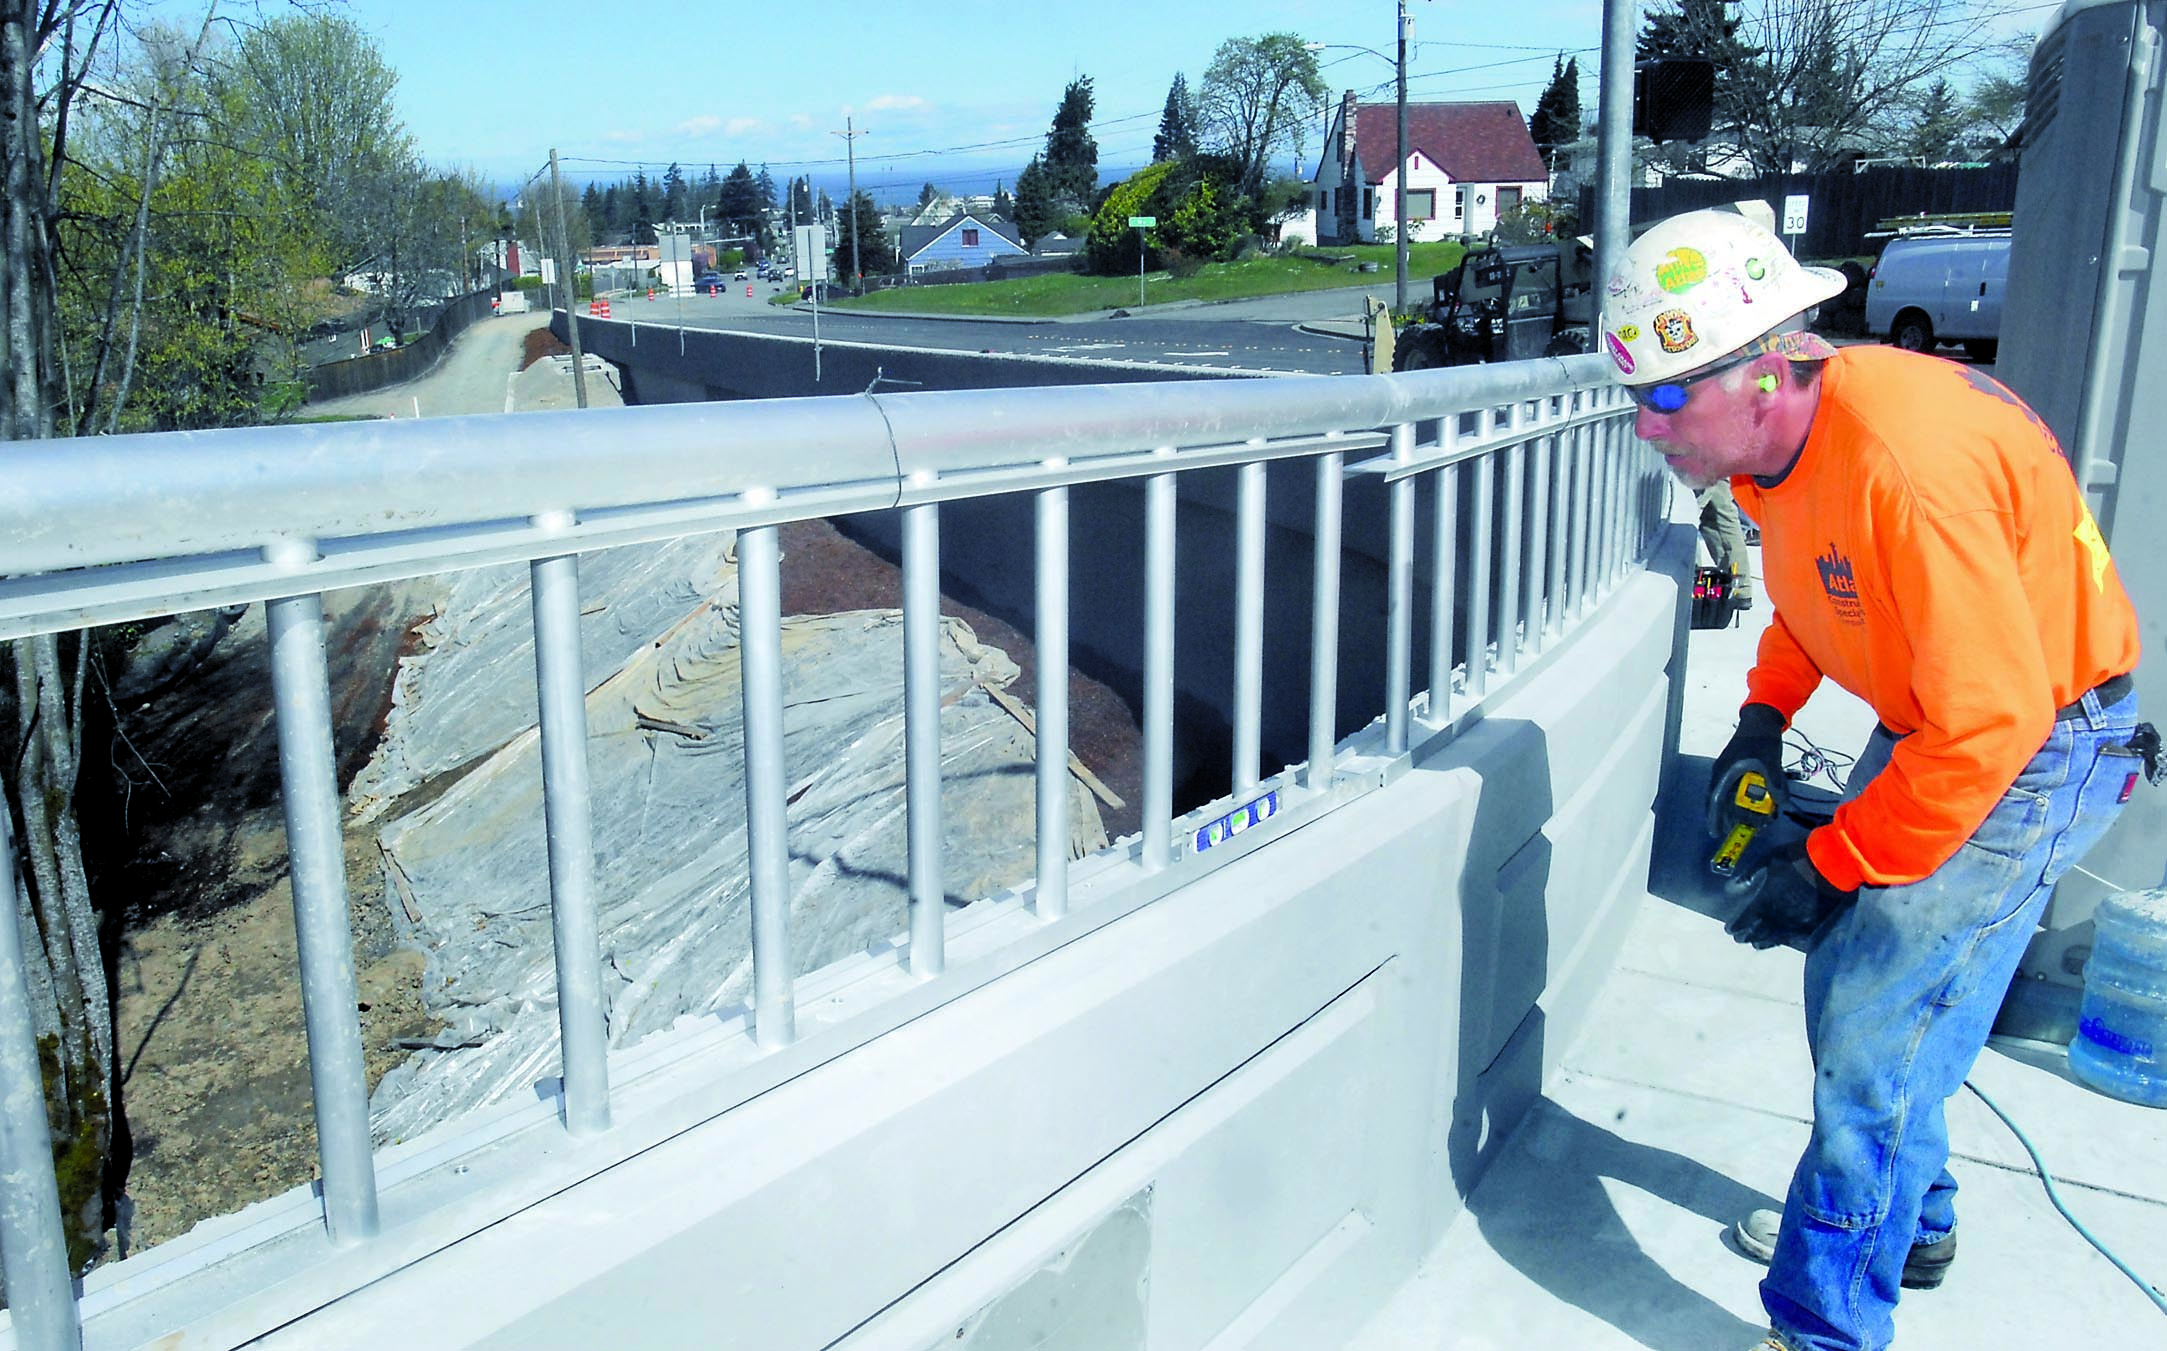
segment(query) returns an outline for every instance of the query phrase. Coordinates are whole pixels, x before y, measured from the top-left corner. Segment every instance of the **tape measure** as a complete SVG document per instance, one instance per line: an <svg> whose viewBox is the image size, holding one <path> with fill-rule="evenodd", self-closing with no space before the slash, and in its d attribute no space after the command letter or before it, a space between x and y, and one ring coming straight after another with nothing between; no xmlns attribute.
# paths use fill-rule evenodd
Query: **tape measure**
<svg viewBox="0 0 2167 1351"><path fill-rule="evenodd" d="M1776 809L1776 800L1764 776L1759 771L1747 770L1741 775L1725 814L1735 821L1710 860L1710 868L1717 876L1730 877L1759 830L1773 820Z"/></svg>

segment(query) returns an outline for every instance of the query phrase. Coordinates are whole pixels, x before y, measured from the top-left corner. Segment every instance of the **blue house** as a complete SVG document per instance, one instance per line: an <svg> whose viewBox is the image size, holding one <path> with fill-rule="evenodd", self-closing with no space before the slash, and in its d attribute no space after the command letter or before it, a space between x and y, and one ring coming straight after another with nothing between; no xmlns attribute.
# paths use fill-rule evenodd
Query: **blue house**
<svg viewBox="0 0 2167 1351"><path fill-rule="evenodd" d="M900 232L899 249L907 274L915 275L925 272L981 267L997 257L1029 254L1012 224L996 216L960 211L938 225L904 226Z"/></svg>

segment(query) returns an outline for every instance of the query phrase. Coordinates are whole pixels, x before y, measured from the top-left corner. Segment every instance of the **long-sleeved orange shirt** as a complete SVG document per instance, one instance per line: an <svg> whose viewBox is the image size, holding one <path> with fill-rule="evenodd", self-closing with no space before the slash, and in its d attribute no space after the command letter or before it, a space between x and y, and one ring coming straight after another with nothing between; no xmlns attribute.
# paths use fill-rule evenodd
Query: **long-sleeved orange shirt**
<svg viewBox="0 0 2167 1351"><path fill-rule="evenodd" d="M1748 679L1748 701L1772 705L1789 720L1825 676L1869 703L1885 726L1901 735L1888 768L1807 840L1813 864L1838 887L1902 884L1929 875L1973 833L2046 739L2056 709L2138 663L2136 615L2067 463L2049 430L2003 386L1963 365L1888 348L1853 347L1825 363L1818 409L1800 457L1782 480L1765 487L1749 476L1732 480L1740 506L1762 526L1764 588L1776 609Z"/></svg>

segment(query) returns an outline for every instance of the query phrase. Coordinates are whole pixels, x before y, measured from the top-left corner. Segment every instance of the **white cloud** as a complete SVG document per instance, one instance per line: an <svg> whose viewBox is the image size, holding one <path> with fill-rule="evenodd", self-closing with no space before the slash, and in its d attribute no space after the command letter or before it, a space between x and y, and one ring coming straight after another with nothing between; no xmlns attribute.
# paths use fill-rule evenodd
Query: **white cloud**
<svg viewBox="0 0 2167 1351"><path fill-rule="evenodd" d="M762 125L760 119L752 117L731 118L724 127L725 134L732 136L741 136L760 129Z"/></svg>
<svg viewBox="0 0 2167 1351"><path fill-rule="evenodd" d="M914 110L929 107L926 99L913 95L882 94L871 100L867 105L867 111L906 110Z"/></svg>
<svg viewBox="0 0 2167 1351"><path fill-rule="evenodd" d="M712 115L701 115L689 119L679 124L676 129L681 134L696 136L712 132L722 125L721 119Z"/></svg>

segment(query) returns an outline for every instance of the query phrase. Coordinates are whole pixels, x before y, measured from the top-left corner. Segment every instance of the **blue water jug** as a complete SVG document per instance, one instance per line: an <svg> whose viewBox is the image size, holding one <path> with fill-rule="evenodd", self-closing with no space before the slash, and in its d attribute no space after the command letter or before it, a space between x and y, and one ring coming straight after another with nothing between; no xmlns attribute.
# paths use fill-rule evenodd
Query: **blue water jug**
<svg viewBox="0 0 2167 1351"><path fill-rule="evenodd" d="M2084 969L2085 987L2080 1006L2079 1029L2069 1048L2069 1066L2081 1081L2108 1095L2147 1106L2167 1107L2167 888L2111 895L2097 908L2093 947Z"/></svg>

